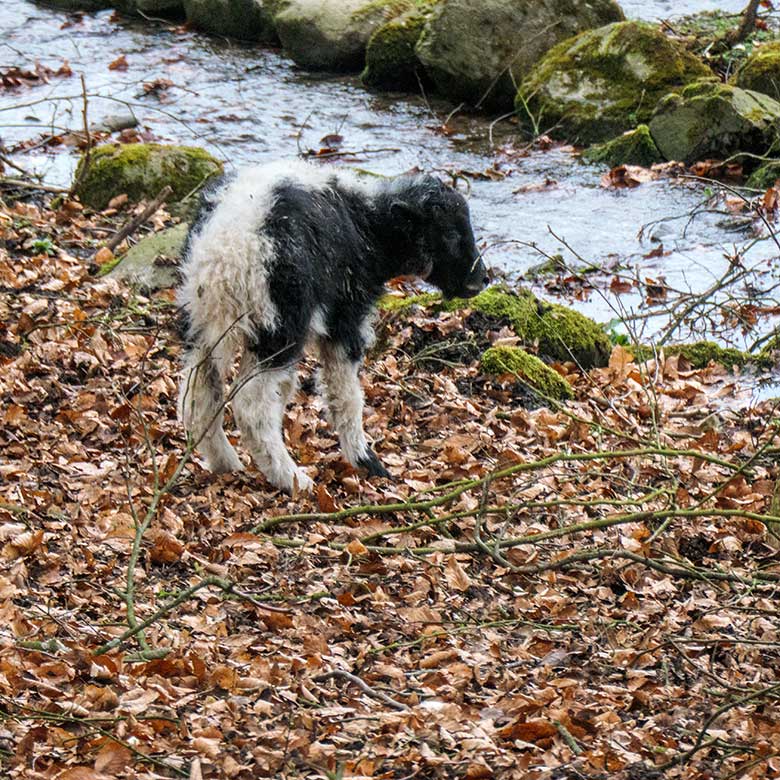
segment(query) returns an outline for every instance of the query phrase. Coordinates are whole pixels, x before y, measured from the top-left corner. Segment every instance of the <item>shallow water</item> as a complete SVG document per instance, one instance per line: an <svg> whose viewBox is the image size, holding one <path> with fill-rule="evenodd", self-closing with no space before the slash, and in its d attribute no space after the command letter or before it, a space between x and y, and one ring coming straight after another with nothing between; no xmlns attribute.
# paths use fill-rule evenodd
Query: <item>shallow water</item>
<svg viewBox="0 0 780 780"><path fill-rule="evenodd" d="M496 268L514 275L543 260L538 251L519 242L534 243L550 255L562 250L568 261L579 263L550 232L554 232L588 263L628 266L628 272L655 278L662 276L675 287L705 290L728 264L724 256L747 238L722 227L723 215L705 214L689 225L686 218L655 227L666 254L650 260L643 257L659 245L636 235L643 225L673 215L684 215L704 199L701 185L655 181L630 190L607 189L599 185L603 169L584 164L565 150L539 151L517 156L526 141L510 123L457 114L448 121L449 134L438 131L453 107L446 102L406 96L372 95L353 77L317 77L299 70L278 51L211 38L168 24L126 18L113 20L111 11L76 17L23 0L5 0L0 9L0 65L30 66L36 59L55 69L66 59L75 73L71 78L53 78L49 84L0 93L0 135L8 148L23 140L82 126L79 76L83 72L89 93L89 121L130 109L156 140L204 145L231 165L295 155L302 150L319 149L322 136L337 132L344 137L342 149L354 153L339 160L379 173L394 174L417 167L429 171L470 173L472 211L477 235L489 248L485 259ZM77 157L72 153L41 148L15 156L22 166L42 172L49 183L64 184L70 180ZM629 17L656 18L700 9L738 10L744 1L629 2L623 4ZM642 299L629 293L618 298L606 291L575 302L580 309L600 320L611 320L622 307L637 308ZM163 77L174 83L158 97L145 94L143 86ZM750 262L773 255L766 241L751 250ZM499 180L473 178L475 174L496 168L509 175ZM126 56L127 70L110 70L108 66L120 55Z"/></svg>
<svg viewBox="0 0 780 780"><path fill-rule="evenodd" d="M651 20L664 19L707 11L721 11L727 13L739 13L747 4L746 0L652 0L648 2L644 0L619 0L620 4L628 18L634 18Z"/></svg>

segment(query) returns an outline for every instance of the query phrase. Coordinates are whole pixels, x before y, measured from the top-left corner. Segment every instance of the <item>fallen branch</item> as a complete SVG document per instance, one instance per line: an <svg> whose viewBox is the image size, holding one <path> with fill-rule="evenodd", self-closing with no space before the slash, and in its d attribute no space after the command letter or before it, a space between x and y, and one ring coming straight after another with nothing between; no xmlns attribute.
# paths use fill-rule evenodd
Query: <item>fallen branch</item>
<svg viewBox="0 0 780 780"><path fill-rule="evenodd" d="M323 682L333 678L342 678L347 680L357 686L369 696L388 705L388 706L397 711L408 711L410 708L406 705L394 699L379 691L375 691L363 680L359 677L346 671L335 670L314 678L315 682Z"/></svg>
<svg viewBox="0 0 780 780"><path fill-rule="evenodd" d="M702 727L692 748L666 763L660 766L654 767L656 771L663 772L674 767L687 763L695 754L709 745L704 739L711 726L724 714L734 708L766 696L770 696L780 691L780 684L775 684L764 689L753 692L743 697L727 702L712 713Z"/></svg>
<svg viewBox="0 0 780 780"><path fill-rule="evenodd" d="M283 515L271 518L253 527L250 531L255 534L264 533L278 526L288 523L325 520L333 522L364 514L369 515L392 514L402 512L425 511L451 502L469 490L482 486L485 482L492 482L520 473L538 470L562 462L583 462L647 456L682 457L689 457L723 467L733 472L739 470L740 466L702 451L694 450L677 450L661 447L647 447L634 449L603 452L559 453L535 461L516 464L474 480L459 484L456 488L439 497L422 501L401 502L353 507L330 513L306 513Z"/></svg>
<svg viewBox="0 0 780 780"><path fill-rule="evenodd" d="M37 190L57 194L69 194L69 189L37 182L33 182L21 179L17 179L8 177L0 178L0 186L4 186Z"/></svg>
<svg viewBox="0 0 780 780"><path fill-rule="evenodd" d="M16 163L10 158L4 154L0 153L0 162L14 169L26 177L32 177L31 173Z"/></svg>
<svg viewBox="0 0 780 780"><path fill-rule="evenodd" d="M89 170L91 163L92 140L89 128L88 115L88 99L84 75L82 73L80 78L82 90L82 117L83 127L86 143L86 148L80 169L77 176L73 181L69 193L69 197L73 197Z"/></svg>
<svg viewBox="0 0 780 780"><path fill-rule="evenodd" d="M155 199L146 206L141 213L126 222L114 236L106 242L105 247L113 252L120 243L131 235L155 213L159 210L174 190L167 184L160 192Z"/></svg>
<svg viewBox="0 0 780 780"><path fill-rule="evenodd" d="M147 619L135 625L119 636L102 645L94 651L93 655L98 656L117 648L126 641L137 635L189 599L197 592L205 587L216 586L226 593L231 593L267 611L279 613L289 613L288 609L270 605L248 594L238 591L233 582L216 576L209 576L192 586L186 589L173 599L161 607Z"/></svg>

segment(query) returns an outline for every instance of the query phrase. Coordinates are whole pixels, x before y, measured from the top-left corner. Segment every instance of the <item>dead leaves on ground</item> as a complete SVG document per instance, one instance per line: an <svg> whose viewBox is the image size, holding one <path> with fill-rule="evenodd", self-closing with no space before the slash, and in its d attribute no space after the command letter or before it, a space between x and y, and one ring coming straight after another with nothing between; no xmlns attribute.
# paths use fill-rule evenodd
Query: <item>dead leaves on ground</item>
<svg viewBox="0 0 780 780"><path fill-rule="evenodd" d="M773 511L779 475L769 459L737 475L706 457L743 461L768 441L774 410L741 404L741 379L717 367L694 372L682 358L663 356L641 366L619 346L607 366L584 376L571 364L557 366L578 388L579 400L569 407L580 419L543 407L531 410L512 378L488 379L470 364L425 364L417 354L477 326L467 313L395 315L380 325L381 347L366 369L367 429L394 481L369 482L343 461L319 401L303 390L287 414L288 442L318 482L315 496L293 501L270 490L255 470L215 478L193 464L161 504L135 567L135 611L142 620L207 574L229 578L254 598L289 608L276 614L234 594L204 588L148 628L146 638L164 657L138 657L134 645L96 657L93 650L126 626L123 593L136 520L154 494L153 455L160 480L171 474L185 446L175 410L178 343L172 331L171 294L148 297L87 273L104 215L87 219L79 209L48 210L21 204L0 218L0 453L0 708L0 765L10 778L228 777L474 778L650 778L655 767L693 748L706 718L727 702L776 683L780 660L776 587L755 578L778 573L777 542L751 514ZM779 772L780 726L775 708L760 697L726 708L705 736L706 747L663 775L670 778L765 777ZM280 522L265 535L252 528L289 512L331 513L357 506L434 498L445 485L562 453L627 449L648 441L689 455L561 463L513 475L429 509ZM624 553L745 577L749 584L675 576L618 556ZM734 514L653 520L651 512L669 506L692 510L714 490L708 505ZM505 323L481 321L471 339L508 339ZM348 673L407 708L397 711L347 677L325 678L333 669ZM614 556L556 569L561 559L596 548ZM628 523L600 525L630 511L640 513ZM541 565L539 574L516 574L511 567ZM32 242L46 238L56 249L37 253ZM543 541L501 548L516 536Z"/></svg>

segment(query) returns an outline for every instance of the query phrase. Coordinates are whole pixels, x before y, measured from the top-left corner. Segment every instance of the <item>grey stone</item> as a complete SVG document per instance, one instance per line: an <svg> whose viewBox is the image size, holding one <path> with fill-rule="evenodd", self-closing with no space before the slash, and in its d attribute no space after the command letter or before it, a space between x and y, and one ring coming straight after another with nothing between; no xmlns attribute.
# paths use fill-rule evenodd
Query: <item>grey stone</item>
<svg viewBox="0 0 780 780"><path fill-rule="evenodd" d="M178 282L178 265L181 259L189 225L183 223L146 237L131 248L115 267L109 272L110 276L150 290L156 290L174 287Z"/></svg>
<svg viewBox="0 0 780 780"><path fill-rule="evenodd" d="M780 103L764 94L714 82L706 81L690 85L677 94L671 94L660 102L649 125L653 139L661 152L668 160L678 160L688 163L712 157L722 159L739 152L767 155L780 146Z"/></svg>
<svg viewBox="0 0 780 780"><path fill-rule="evenodd" d="M441 92L454 99L497 109L511 109L518 86L533 66L553 45L581 31L624 19L623 14L615 0L591 0L584 2L568 0L447 0L435 7L417 44L417 55Z"/></svg>

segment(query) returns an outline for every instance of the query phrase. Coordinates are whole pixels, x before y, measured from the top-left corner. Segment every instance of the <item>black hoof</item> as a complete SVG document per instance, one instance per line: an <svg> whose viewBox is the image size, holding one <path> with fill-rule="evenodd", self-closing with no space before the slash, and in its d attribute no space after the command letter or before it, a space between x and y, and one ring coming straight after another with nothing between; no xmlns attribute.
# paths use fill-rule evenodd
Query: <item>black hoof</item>
<svg viewBox="0 0 780 780"><path fill-rule="evenodd" d="M365 469L370 477L381 477L391 479L391 474L387 471L373 451L369 451L366 455L360 458L357 465L360 467Z"/></svg>

